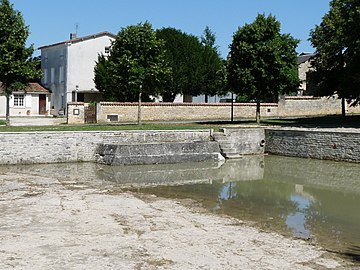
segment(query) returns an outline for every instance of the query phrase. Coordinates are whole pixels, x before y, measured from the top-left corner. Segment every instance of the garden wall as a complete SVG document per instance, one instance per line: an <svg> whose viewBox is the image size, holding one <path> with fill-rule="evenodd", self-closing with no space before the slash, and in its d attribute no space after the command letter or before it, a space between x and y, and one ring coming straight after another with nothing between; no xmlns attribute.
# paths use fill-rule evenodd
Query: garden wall
<svg viewBox="0 0 360 270"><path fill-rule="evenodd" d="M142 121L190 121L213 120L231 120L232 103L142 103L141 109L142 113ZM325 98L321 98L302 96L294 97L282 97L278 103L261 103L261 117L265 118L272 117L294 117L341 114L341 100L335 97ZM97 123L133 123L137 121L138 113L138 103L101 102L97 104ZM233 103L233 115L235 119L255 119L256 103ZM80 103L69 103L68 108L68 123L71 124L85 123L85 113L84 108L87 104ZM360 113L360 106L354 107L347 106L347 113Z"/></svg>

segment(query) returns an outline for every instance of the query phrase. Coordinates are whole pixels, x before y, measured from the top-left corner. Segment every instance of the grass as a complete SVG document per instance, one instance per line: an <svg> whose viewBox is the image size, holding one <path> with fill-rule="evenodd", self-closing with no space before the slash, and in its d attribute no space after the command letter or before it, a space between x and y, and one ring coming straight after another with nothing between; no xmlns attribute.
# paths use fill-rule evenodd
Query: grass
<svg viewBox="0 0 360 270"><path fill-rule="evenodd" d="M145 123L140 127L135 124L103 125L97 124L73 125L43 126L0 126L0 132L29 132L52 131L112 131L135 130L183 130L188 129L192 130L201 129L212 129L216 131L224 127L238 127L242 125L254 125L256 124L254 120L242 119L244 120L237 120L232 122L228 121L196 122L192 123ZM294 118L272 119L263 119L260 124L264 126L300 127L319 128L337 128L341 127L352 128L360 128L360 115L348 115L345 119L340 115L332 115L328 116L320 116L314 117ZM0 120L0 125L5 123L5 121Z"/></svg>
<svg viewBox="0 0 360 270"><path fill-rule="evenodd" d="M98 125L94 124L76 125L69 125L47 126L0 126L0 132L29 132L52 131L113 131L136 130L182 130L191 129L189 130L198 129L211 129L218 130L221 126L217 125L207 124L199 124L195 123L187 124L144 124L140 127L134 124L132 125Z"/></svg>
<svg viewBox="0 0 360 270"><path fill-rule="evenodd" d="M266 125L296 127L322 128L360 128L360 115L348 115L344 118L340 115L329 115L327 116L308 117L302 118L276 119L267 119L262 121L262 124Z"/></svg>
<svg viewBox="0 0 360 270"><path fill-rule="evenodd" d="M2 120L0 120L0 126L7 124L6 123L6 121Z"/></svg>

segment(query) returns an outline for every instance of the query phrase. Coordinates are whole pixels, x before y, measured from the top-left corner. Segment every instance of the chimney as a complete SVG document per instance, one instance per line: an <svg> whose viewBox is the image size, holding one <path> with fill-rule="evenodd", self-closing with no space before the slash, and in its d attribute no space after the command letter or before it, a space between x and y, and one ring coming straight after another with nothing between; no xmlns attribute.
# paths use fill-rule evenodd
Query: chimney
<svg viewBox="0 0 360 270"><path fill-rule="evenodd" d="M76 39L77 38L77 34L75 33L70 33L70 40Z"/></svg>

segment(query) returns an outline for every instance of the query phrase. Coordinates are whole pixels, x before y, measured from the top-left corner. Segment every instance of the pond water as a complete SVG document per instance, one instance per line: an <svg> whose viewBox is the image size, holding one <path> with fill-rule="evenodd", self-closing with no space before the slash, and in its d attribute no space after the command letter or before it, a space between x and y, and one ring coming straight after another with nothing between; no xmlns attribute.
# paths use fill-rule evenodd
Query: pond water
<svg viewBox="0 0 360 270"><path fill-rule="evenodd" d="M228 215L238 218L267 231L274 231L284 235L307 239L321 245L328 250L350 256L360 262L360 164L294 158L274 156L252 156L236 160L226 161L225 163L207 162L184 164L151 165L137 166L108 166L89 163L38 165L16 166L0 166L0 174L8 172L46 176L53 176L59 179L65 186L83 188L97 188L122 192L127 189L135 192L155 194L155 195L174 199L190 198L199 202L211 212Z"/></svg>
<svg viewBox="0 0 360 270"><path fill-rule="evenodd" d="M202 203L204 207L215 213L230 215L248 222L268 231L275 231L284 235L307 239L319 244L328 250L349 256L356 260L360 261L360 164L294 158L274 156L267 156L263 157L247 157L234 161L228 161L218 167L214 166L209 169L203 167L192 173L194 182L187 180L181 183L190 171L183 170L179 178L179 182L172 185L160 185L136 189L139 193L149 193L168 198L190 198Z"/></svg>

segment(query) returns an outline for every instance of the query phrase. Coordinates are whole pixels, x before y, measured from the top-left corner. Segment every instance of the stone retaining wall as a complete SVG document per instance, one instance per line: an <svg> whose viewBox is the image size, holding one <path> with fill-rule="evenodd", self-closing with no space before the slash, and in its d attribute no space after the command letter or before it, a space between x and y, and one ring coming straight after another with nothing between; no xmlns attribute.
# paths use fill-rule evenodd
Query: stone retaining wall
<svg viewBox="0 0 360 270"><path fill-rule="evenodd" d="M109 165L128 165L151 164L182 163L183 162L195 162L211 160L224 160L224 157L220 153L219 143L212 141L208 141L206 142L170 142L135 144L100 144L96 152L96 162L99 163Z"/></svg>
<svg viewBox="0 0 360 270"><path fill-rule="evenodd" d="M0 164L25 164L48 163L75 162L80 162L95 161L95 153L98 145L103 143L114 144L135 144L161 142L183 142L206 141L210 140L211 130L184 131L142 131L86 132L40 132L0 133Z"/></svg>
<svg viewBox="0 0 360 270"><path fill-rule="evenodd" d="M286 156L321 159L325 159L339 161L360 162L360 131L355 129L353 130L328 130L324 129L320 130L316 129L277 129L265 129L266 143L266 152L272 154Z"/></svg>
<svg viewBox="0 0 360 270"><path fill-rule="evenodd" d="M11 133L0 133L0 164L25 164L48 163L77 162L94 162L96 150L100 144L128 144L186 142L210 142L212 134L211 130L205 130L193 131L141 131L75 132L33 132ZM360 131L355 129L351 130L345 129L332 130L306 129L292 129L270 128L265 130L265 153L277 155L345 161L360 162ZM242 132L226 130L234 141L239 143L238 147L243 149L244 145L255 143L258 148L263 136L257 136ZM262 135L260 128L255 134Z"/></svg>

